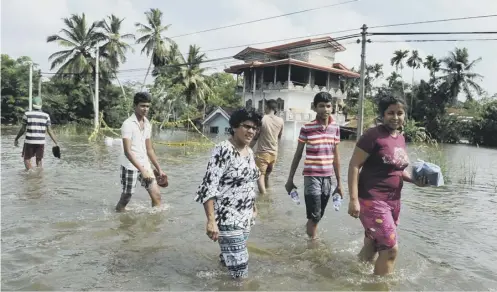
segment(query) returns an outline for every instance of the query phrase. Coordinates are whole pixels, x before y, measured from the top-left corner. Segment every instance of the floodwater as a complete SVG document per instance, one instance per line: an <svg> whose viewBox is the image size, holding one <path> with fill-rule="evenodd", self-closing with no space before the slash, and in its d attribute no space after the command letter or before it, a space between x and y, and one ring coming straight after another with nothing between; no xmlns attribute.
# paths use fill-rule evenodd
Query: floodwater
<svg viewBox="0 0 497 292"><path fill-rule="evenodd" d="M103 142L89 145L85 136L59 136L63 159L53 159L48 142L44 170L30 173L24 171L19 149L12 146L17 129L6 128L2 130L1 169L1 282L3 290L291 290L491 290L497 287L497 168L497 150L460 145L445 145L444 155L448 163L446 175L450 180L445 187L420 189L407 185L404 191L399 233L400 252L395 274L382 278L372 276L372 266L357 262L356 255L361 247L363 232L360 222L346 214L347 199L339 212L329 208L319 227L321 240L318 246L308 246L304 228L306 220L304 204L295 205L285 193L283 188L296 144L291 142L282 142L269 196L258 199L259 216L249 239L249 279L243 283L233 282L218 263L219 247L205 236L205 217L203 207L193 200L195 191L203 176L210 152L207 147L185 156L183 148L157 145L156 150L161 164L168 174L170 186L162 191L164 206L152 211L148 196L143 189L138 189L125 214L116 214L113 209L119 197L119 160L120 146L105 146ZM344 140L341 145L342 174L346 178L347 166L354 143ZM411 162L417 157L424 158L422 152L410 148ZM302 188L303 180L300 167L296 176L296 184ZM180 141L182 134L167 132L162 138L173 135Z"/></svg>

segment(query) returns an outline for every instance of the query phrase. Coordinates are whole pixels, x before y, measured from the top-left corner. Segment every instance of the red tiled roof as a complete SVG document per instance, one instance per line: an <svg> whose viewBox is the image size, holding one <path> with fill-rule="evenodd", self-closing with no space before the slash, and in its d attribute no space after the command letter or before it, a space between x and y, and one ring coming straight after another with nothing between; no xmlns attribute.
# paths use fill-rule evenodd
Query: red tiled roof
<svg viewBox="0 0 497 292"><path fill-rule="evenodd" d="M306 62L294 59L288 58L286 59L279 60L268 62L260 62L258 61L231 66L231 67L224 70L225 72L230 73L236 73L245 68L269 67L281 65L288 65L288 64L328 72L337 74L353 78L358 78L361 76L357 73L353 72L349 70L340 69L329 67L321 66Z"/></svg>

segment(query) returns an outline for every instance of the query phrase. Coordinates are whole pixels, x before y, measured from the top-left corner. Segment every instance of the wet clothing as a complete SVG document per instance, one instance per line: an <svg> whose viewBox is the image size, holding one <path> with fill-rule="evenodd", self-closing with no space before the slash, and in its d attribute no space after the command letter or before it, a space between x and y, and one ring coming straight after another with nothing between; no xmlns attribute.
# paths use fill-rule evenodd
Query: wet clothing
<svg viewBox="0 0 497 292"><path fill-rule="evenodd" d="M273 169L277 158L277 154L267 153L257 153L255 156L255 160L256 164L260 171L261 175L266 175L266 173L270 173Z"/></svg>
<svg viewBox="0 0 497 292"><path fill-rule="evenodd" d="M121 180L122 194L130 195L134 194L136 188L137 182L140 182L141 186L145 188L148 191L155 182L155 178L149 181L144 180L142 174L137 170L128 169L121 165L121 171L120 176Z"/></svg>
<svg viewBox="0 0 497 292"><path fill-rule="evenodd" d="M44 148L45 144L30 144L25 142L23 148L22 153L22 157L25 159L31 159L36 156L36 159L39 160L43 159L44 155Z"/></svg>
<svg viewBox="0 0 497 292"><path fill-rule="evenodd" d="M401 205L400 201L403 184L403 172L409 163L404 136L399 133L394 138L390 133L387 127L383 125L378 126L367 130L357 143L357 147L365 151L369 156L362 167L359 177L358 193L360 204L360 219L365 231L365 236L373 240L378 251L389 249L393 247L397 244L397 228Z"/></svg>
<svg viewBox="0 0 497 292"><path fill-rule="evenodd" d="M337 186L337 185L333 183L331 177L324 177L304 176L304 195L306 210L307 219L311 219L313 222L318 223L323 216L327 205L330 198Z"/></svg>
<svg viewBox="0 0 497 292"><path fill-rule="evenodd" d="M365 236L375 242L375 246L377 251L385 250L393 248L397 243L397 228L401 206L400 200L390 200L386 201L374 200L359 199L360 205L360 215L359 217L365 230Z"/></svg>
<svg viewBox="0 0 497 292"><path fill-rule="evenodd" d="M250 232L250 227L246 228L241 228L234 226L225 226L221 225L219 228L218 242L221 250L220 259L221 263L227 267L232 278L246 278L248 275L248 264L249 256L247 246L247 242Z"/></svg>

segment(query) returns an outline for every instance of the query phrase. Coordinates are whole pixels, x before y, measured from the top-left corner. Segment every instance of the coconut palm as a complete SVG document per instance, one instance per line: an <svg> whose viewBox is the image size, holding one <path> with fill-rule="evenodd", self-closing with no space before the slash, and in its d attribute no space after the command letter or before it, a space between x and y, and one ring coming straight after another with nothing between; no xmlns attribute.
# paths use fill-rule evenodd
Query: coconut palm
<svg viewBox="0 0 497 292"><path fill-rule="evenodd" d="M63 50L53 54L48 58L51 63L51 70L59 66L54 78L69 78L73 79L77 82L84 81L90 86L90 91L92 95L93 109L94 107L95 128L98 128L98 101L96 101L94 91L91 85L93 82L96 72L96 59L94 51L100 41L105 40L105 35L98 31L99 22L93 22L89 27L84 12L81 16L74 14L68 18L64 18L63 21L66 27L61 30L62 35L52 35L47 38L47 42L55 42L61 46L68 48L67 50ZM108 75L105 66L101 66L99 74L99 79L108 80Z"/></svg>
<svg viewBox="0 0 497 292"><path fill-rule="evenodd" d="M47 38L47 42L55 42L59 45L69 49L56 52L49 57L49 61L51 61L51 70L59 66L54 78L76 78L77 80L86 79L95 74L95 56L94 51L98 42L105 40L105 35L98 31L99 22L93 22L89 27L84 13L81 15L74 14L68 18L64 18L63 21L66 27L61 30L62 35L52 35Z"/></svg>
<svg viewBox="0 0 497 292"><path fill-rule="evenodd" d="M483 90L477 82L477 80L481 80L484 76L472 72L474 69L477 63L481 61L481 58L471 61L469 59L469 54L466 48L455 48L454 52L450 52L449 56L442 60L443 67L439 69L446 74L440 77L449 86L452 97L452 104L457 103L457 97L462 89L466 95L467 99L472 100L473 96L472 93L473 89L477 94L481 94Z"/></svg>
<svg viewBox="0 0 497 292"><path fill-rule="evenodd" d="M203 118L205 118L206 104L209 95L211 91L204 76L205 69L200 67L200 64L205 60L206 56L204 53L200 53L200 48L194 45L190 45L186 65L181 67L177 76L174 80L174 83L181 84L184 86L183 96L185 97L185 101L189 104L193 102L198 103L199 101L203 103Z"/></svg>
<svg viewBox="0 0 497 292"><path fill-rule="evenodd" d="M424 67L429 70L431 79L434 80L435 78L435 73L439 71L440 69L441 60L439 60L432 55L428 55L425 59L424 63L423 64Z"/></svg>
<svg viewBox="0 0 497 292"><path fill-rule="evenodd" d="M139 44L145 44L140 53L144 53L149 57L151 57L149 66L142 85L142 89L145 85L146 79L150 71L152 64L155 66L160 66L164 65L166 61L165 58L169 49L169 45L174 43L171 39L163 36L163 35L169 28L171 24L162 26L162 19L163 13L158 9L151 9L145 13L148 25L138 23L134 23L137 28L137 32L141 34L141 36L136 42Z"/></svg>
<svg viewBox="0 0 497 292"><path fill-rule="evenodd" d="M393 87L397 80L397 79L401 78L401 75L394 71L392 71L390 76L385 79L388 81L388 85L389 87Z"/></svg>
<svg viewBox="0 0 497 292"><path fill-rule="evenodd" d="M394 66L395 66L397 72L400 71L401 76L402 76L404 65L404 61L408 56L409 51L407 50L398 50L394 52L394 56L395 57L391 58L391 65ZM403 95L405 95L404 88L404 86L402 86L402 91Z"/></svg>
<svg viewBox="0 0 497 292"><path fill-rule="evenodd" d="M408 67L412 68L412 79L411 88L414 89L414 81L415 69L419 69L422 63L422 60L417 50L413 50L411 53L411 56L407 59L407 63ZM410 116L412 113L413 105L414 93L411 94L410 103Z"/></svg>
<svg viewBox="0 0 497 292"><path fill-rule="evenodd" d="M126 94L122 85L116 73L120 65L126 62L126 53L129 51L134 52L133 48L123 40L128 39L135 39L134 34L121 34L121 25L124 20L114 15L110 15L103 21L99 22L98 27L102 28L106 37L105 42L100 48L100 55L105 57L112 73L120 85L124 97L126 100Z"/></svg>

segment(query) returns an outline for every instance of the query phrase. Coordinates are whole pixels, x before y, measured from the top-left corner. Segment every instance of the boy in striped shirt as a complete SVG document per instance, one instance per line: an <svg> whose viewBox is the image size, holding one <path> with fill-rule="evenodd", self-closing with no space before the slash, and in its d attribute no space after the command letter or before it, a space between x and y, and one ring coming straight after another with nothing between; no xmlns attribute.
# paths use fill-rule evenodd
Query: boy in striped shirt
<svg viewBox="0 0 497 292"><path fill-rule="evenodd" d="M15 139L14 144L17 148L19 139L26 131L26 135L22 152L26 169L28 170L32 168L31 159L36 156L36 163L37 167L41 167L44 154L45 138L47 131L56 146L57 144L54 135L50 127L51 125L50 116L41 110L42 106L42 99L39 97L33 97L33 110L25 112L22 122L22 126Z"/></svg>
<svg viewBox="0 0 497 292"><path fill-rule="evenodd" d="M316 114L315 120L302 126L298 140L298 144L291 167L289 176L285 188L289 192L296 187L293 181L296 170L300 162L304 148L306 148L306 154L303 173L304 177L304 195L308 222L307 223L307 233L310 239L317 239L317 226L323 215L329 199L335 190L343 198L342 188L340 178L340 160L338 150L338 144L340 141L340 130L331 115L332 107L332 98L330 94L326 92L320 92L315 95L313 103ZM332 178L333 174L336 178L336 183Z"/></svg>

